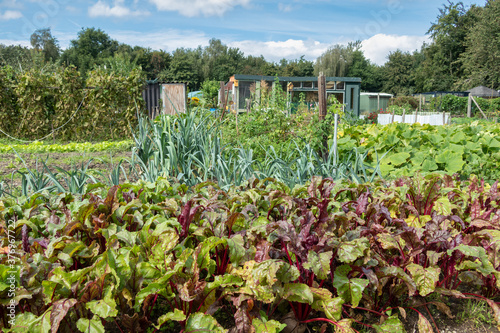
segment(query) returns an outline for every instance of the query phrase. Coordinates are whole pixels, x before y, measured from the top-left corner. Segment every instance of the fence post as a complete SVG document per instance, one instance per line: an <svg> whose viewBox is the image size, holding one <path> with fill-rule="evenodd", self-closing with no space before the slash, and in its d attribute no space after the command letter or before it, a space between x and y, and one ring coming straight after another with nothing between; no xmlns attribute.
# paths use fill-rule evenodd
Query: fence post
<svg viewBox="0 0 500 333"><path fill-rule="evenodd" d="M318 80L318 91L319 111L319 117L322 122L324 120L326 116L327 110L326 103L327 105L326 96L326 79L323 73L322 71L319 75Z"/></svg>
<svg viewBox="0 0 500 333"><path fill-rule="evenodd" d="M335 121L334 130L334 147L335 159L335 163L339 162L338 161L337 143L338 123L338 114L335 114L334 117L334 123Z"/></svg>
<svg viewBox="0 0 500 333"><path fill-rule="evenodd" d="M445 116L445 111L443 111L442 115L443 113L443 126L444 126L446 122L445 119L446 121Z"/></svg>
<svg viewBox="0 0 500 333"><path fill-rule="evenodd" d="M418 108L415 112L415 115L414 124L417 123L417 118L418 120L417 116L418 118Z"/></svg>
<svg viewBox="0 0 500 333"><path fill-rule="evenodd" d="M405 112L406 112L404 108L403 110L402 121L403 125L405 122Z"/></svg>
<svg viewBox="0 0 500 333"><path fill-rule="evenodd" d="M486 120L488 119L487 117L477 102L472 96L470 96L470 100L471 98L472 100L476 105Z"/></svg>
<svg viewBox="0 0 500 333"><path fill-rule="evenodd" d="M469 93L468 98L467 114L468 119L469 118L471 117L471 111L472 105L471 96Z"/></svg>

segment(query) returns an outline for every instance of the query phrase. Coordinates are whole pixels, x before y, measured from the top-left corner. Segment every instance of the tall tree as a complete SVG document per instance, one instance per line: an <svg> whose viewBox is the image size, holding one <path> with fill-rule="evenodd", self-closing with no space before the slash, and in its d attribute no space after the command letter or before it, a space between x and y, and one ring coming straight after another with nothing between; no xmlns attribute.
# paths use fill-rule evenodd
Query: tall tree
<svg viewBox="0 0 500 333"><path fill-rule="evenodd" d="M364 55L363 51L359 49L352 52L352 63L347 72L347 77L357 77L361 78L361 89L365 91L374 92L379 92L382 88L382 80L380 67L376 65L371 63Z"/></svg>
<svg viewBox="0 0 500 333"><path fill-rule="evenodd" d="M231 48L224 44L218 39L211 39L208 46L203 49L203 75L205 80L211 80L224 81L229 79L233 75L239 73L242 68L242 63L244 59L244 54L237 48Z"/></svg>
<svg viewBox="0 0 500 333"><path fill-rule="evenodd" d="M276 68L273 68L269 73L269 68L270 64L266 61L262 55L258 57L249 55L245 59L241 70L241 74L254 75L274 75L276 72ZM274 72L274 74L271 73Z"/></svg>
<svg viewBox="0 0 500 333"><path fill-rule="evenodd" d="M349 43L347 46L338 44L330 48L317 59L314 68L314 74L317 75L322 72L327 76L334 76L342 77L346 76L353 61L353 55L354 51L359 50L361 46L361 41L353 42Z"/></svg>
<svg viewBox="0 0 500 333"><path fill-rule="evenodd" d="M283 59L279 62L280 70L280 76L287 76L291 77L296 76L301 77L314 76L314 66L313 62L305 59L304 55L297 60L291 60Z"/></svg>
<svg viewBox="0 0 500 333"><path fill-rule="evenodd" d="M78 33L78 38L70 41L70 47L63 52L60 59L60 62L67 65L74 65L83 73L87 72L95 66L102 64L104 60L114 55L118 51L119 44L116 40L112 40L105 32L99 29L91 28L83 29Z"/></svg>
<svg viewBox="0 0 500 333"><path fill-rule="evenodd" d="M421 67L418 71L423 81L417 80L418 84L422 89L427 91L434 90L446 91L447 90L453 90L463 74L463 68L460 60L460 56L467 48L467 43L466 38L469 31L474 26L479 8L475 6L467 9L462 2L455 3L450 1L441 8L436 22L432 24L427 33L431 36L432 42L428 47L423 50L424 56L424 60Z"/></svg>
<svg viewBox="0 0 500 333"><path fill-rule="evenodd" d="M193 50L192 49L178 48L173 53L169 68L162 71L158 76L159 80L170 81L188 82L189 88L192 90L196 90L200 88L202 80L202 74L200 70L202 51L201 47Z"/></svg>
<svg viewBox="0 0 500 333"><path fill-rule="evenodd" d="M14 70L18 71L22 71L32 67L34 60L33 62L32 50L26 47L19 45L6 45L0 44L0 66L11 66Z"/></svg>
<svg viewBox="0 0 500 333"><path fill-rule="evenodd" d="M467 49L461 56L461 60L466 74L461 82L462 86L467 89L479 85L484 85L496 89L500 89L500 0L489 0L483 9L478 14L478 22L470 31L466 39Z"/></svg>
<svg viewBox="0 0 500 333"><path fill-rule="evenodd" d="M43 53L45 61L49 62L51 61L55 61L59 58L60 52L60 48L58 42L56 38L52 36L50 28L46 28L44 29L38 29L32 34L30 38L30 42L32 46L35 50Z"/></svg>
<svg viewBox="0 0 500 333"><path fill-rule="evenodd" d="M403 52L398 50L389 54L388 59L382 70L383 71L384 83L383 88L384 92L391 93L397 95L409 95L415 92L414 79L413 73L417 66L416 61L416 57L408 52Z"/></svg>

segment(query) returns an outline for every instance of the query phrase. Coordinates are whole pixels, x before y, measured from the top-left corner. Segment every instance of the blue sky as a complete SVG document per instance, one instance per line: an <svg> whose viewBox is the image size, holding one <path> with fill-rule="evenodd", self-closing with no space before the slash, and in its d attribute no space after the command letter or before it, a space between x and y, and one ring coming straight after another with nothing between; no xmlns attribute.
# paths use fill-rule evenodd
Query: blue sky
<svg viewBox="0 0 500 333"><path fill-rule="evenodd" d="M170 52L179 47L194 48L207 45L211 38L219 38L227 45L240 48L246 55L263 55L267 60L276 61L282 58L297 59L303 55L310 60L314 60L331 46L335 44L345 44L350 41L361 40L365 54L371 61L380 65L385 62L390 51L400 50L411 51L419 48L429 38L425 34L447 0L438 1L422 0L346 0L340 1L318 0L273 0L269 1L257 0L0 0L0 43L28 45L31 33L36 29L50 27L54 36L58 39L62 48L66 48L82 28L93 27L101 29L120 42L165 50ZM483 6L486 0L464 0L465 5L477 4Z"/></svg>

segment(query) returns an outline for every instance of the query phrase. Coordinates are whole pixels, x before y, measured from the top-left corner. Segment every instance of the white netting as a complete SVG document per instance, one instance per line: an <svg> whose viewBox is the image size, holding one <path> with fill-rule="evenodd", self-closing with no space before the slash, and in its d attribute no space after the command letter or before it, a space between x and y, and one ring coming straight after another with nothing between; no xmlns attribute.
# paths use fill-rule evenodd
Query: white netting
<svg viewBox="0 0 500 333"><path fill-rule="evenodd" d="M450 123L450 113L445 113L443 118L443 113L421 112L414 114L405 114L404 119L404 123L408 123L411 124L415 123L435 125L442 125ZM402 123L403 121L403 116L399 115L394 115L394 120L392 114L378 114L378 124L385 125L390 124L392 121Z"/></svg>

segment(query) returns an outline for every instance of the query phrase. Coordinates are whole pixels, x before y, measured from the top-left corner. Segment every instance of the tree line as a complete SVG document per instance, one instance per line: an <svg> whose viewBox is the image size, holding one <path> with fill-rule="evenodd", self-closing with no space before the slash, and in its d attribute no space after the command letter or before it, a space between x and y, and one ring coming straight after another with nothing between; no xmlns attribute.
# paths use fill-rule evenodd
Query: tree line
<svg viewBox="0 0 500 333"><path fill-rule="evenodd" d="M85 77L93 68L104 66L122 74L139 67L145 80L187 81L191 90L199 90L205 81L227 81L232 74L295 76L316 76L320 71L329 76L349 76L361 78L363 91L385 92L397 95L407 95L419 92L465 90L481 85L500 90L500 0L488 0L484 6L473 5L467 8L462 2L449 1L441 8L436 20L427 31L432 41L412 53L399 50L390 53L386 63L381 67L369 61L363 54L361 41L331 47L313 62L302 57L293 60L283 59L277 62L268 61L262 56L246 56L240 49L227 46L218 39L210 40L208 46L191 49L179 48L171 52L120 43L100 29L92 28L82 29L66 50L62 50L49 28L36 30L30 38L31 47L0 45L0 66L10 65L14 70L23 71L33 68L49 71L58 66L75 66Z"/></svg>

